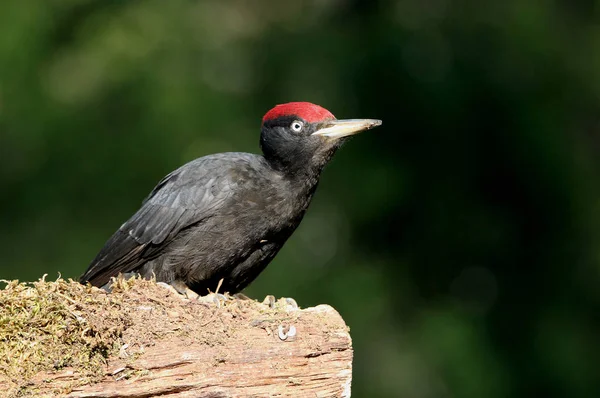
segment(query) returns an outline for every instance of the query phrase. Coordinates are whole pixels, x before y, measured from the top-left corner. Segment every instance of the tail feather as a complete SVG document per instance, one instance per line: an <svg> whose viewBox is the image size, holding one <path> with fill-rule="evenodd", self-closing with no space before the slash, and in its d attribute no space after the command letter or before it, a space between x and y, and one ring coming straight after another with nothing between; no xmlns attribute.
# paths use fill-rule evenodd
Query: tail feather
<svg viewBox="0 0 600 398"><path fill-rule="evenodd" d="M106 284L112 276L132 271L146 260L140 256L146 246L145 244L140 244L128 234L122 230L118 230L107 242L90 264L87 270L80 278L80 282L84 283L89 282L93 285L100 287Z"/></svg>

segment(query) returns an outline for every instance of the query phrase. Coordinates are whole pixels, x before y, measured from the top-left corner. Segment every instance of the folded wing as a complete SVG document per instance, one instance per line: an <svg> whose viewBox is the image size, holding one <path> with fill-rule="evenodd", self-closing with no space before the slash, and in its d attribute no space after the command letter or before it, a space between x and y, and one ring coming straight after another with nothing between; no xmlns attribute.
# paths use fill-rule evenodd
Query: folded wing
<svg viewBox="0 0 600 398"><path fill-rule="evenodd" d="M134 271L146 262L160 255L164 249L182 229L198 224L209 217L218 213L239 184L239 173L234 172L241 166L249 164L246 154L239 154L239 157L223 157L215 155L197 159L172 172L160 181L143 203L140 209L114 233L91 263L84 275L80 277L81 282L89 282L97 287L107 283L111 277L123 273Z"/></svg>

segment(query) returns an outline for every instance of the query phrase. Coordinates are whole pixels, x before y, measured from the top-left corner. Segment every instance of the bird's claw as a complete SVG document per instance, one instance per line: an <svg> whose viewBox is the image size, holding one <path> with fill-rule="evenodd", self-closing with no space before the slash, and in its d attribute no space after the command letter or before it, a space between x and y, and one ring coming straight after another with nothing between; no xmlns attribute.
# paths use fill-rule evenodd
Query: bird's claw
<svg viewBox="0 0 600 398"><path fill-rule="evenodd" d="M192 300L196 300L201 296L192 290L186 287L184 294L188 299Z"/></svg>
<svg viewBox="0 0 600 398"><path fill-rule="evenodd" d="M178 296L182 298L186 298L190 300L196 300L199 296L198 294L182 283L176 282L169 283L161 282L157 282L157 285L164 288Z"/></svg>
<svg viewBox="0 0 600 398"><path fill-rule="evenodd" d="M219 293L210 293L204 296L198 296L196 299L198 302L210 304L214 304L219 308L223 306L229 299L224 295Z"/></svg>
<svg viewBox="0 0 600 398"><path fill-rule="evenodd" d="M174 294L178 296L181 296L181 294L176 288L169 284L164 282L157 282L156 284L161 287Z"/></svg>

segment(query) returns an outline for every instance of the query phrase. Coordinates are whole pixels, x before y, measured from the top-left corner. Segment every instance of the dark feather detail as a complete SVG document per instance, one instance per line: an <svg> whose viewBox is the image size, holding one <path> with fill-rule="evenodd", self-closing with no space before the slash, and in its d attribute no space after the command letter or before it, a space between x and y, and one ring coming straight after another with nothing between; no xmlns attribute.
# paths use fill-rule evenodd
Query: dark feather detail
<svg viewBox="0 0 600 398"><path fill-rule="evenodd" d="M233 187L238 185L238 173L227 172L231 169L238 168L251 161L254 155L238 154L234 157L225 157L220 154L197 159L172 172L160 181L143 203L141 208L115 232L91 263L85 274L79 279L83 282L89 282L100 287L109 281L111 276L133 271L162 252L182 229L200 223L205 219L213 216L231 195ZM218 169L218 178L213 177Z"/></svg>

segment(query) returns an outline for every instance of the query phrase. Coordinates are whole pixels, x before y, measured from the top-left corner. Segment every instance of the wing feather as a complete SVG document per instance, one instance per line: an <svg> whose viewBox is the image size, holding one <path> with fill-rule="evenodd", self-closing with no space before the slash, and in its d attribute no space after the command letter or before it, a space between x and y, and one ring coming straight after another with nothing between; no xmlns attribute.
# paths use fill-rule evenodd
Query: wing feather
<svg viewBox="0 0 600 398"><path fill-rule="evenodd" d="M231 171L242 163L247 165L251 160L251 154L240 154L236 157L220 154L197 159L172 172L160 181L143 203L140 209L114 233L94 259L80 280L98 286L102 286L119 273L132 272L146 262L158 256L181 230L214 215L223 205L231 195L236 184L237 173Z"/></svg>

